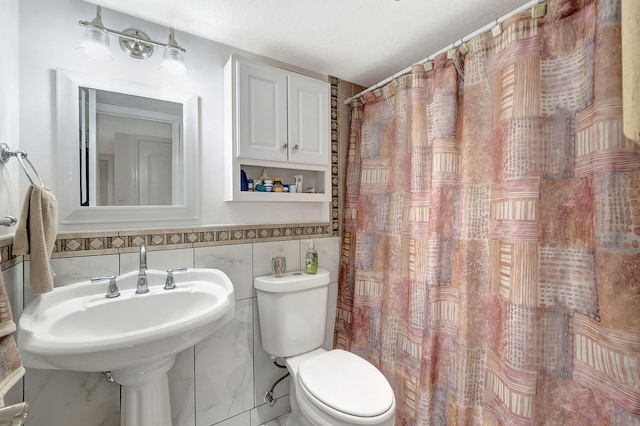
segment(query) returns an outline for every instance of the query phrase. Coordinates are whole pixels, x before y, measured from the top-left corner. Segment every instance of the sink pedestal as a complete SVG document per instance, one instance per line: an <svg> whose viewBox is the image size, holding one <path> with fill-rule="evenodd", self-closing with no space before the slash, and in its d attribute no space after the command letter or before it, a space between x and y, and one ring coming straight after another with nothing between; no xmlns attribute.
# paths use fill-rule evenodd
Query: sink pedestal
<svg viewBox="0 0 640 426"><path fill-rule="evenodd" d="M175 355L171 355L158 360L140 366L111 371L115 382L123 386L123 397L121 407L121 426L171 426L172 424L167 373L175 363Z"/></svg>

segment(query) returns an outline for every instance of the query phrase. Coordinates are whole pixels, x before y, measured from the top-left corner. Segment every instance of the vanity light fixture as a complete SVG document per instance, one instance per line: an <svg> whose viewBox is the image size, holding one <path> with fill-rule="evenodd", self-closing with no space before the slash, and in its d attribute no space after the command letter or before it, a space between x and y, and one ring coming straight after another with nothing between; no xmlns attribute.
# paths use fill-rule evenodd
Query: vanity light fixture
<svg viewBox="0 0 640 426"><path fill-rule="evenodd" d="M183 54L187 51L175 42L174 29L169 28L169 43L163 43L152 40L143 31L131 28L119 31L105 27L102 21L102 13L101 8L98 4L96 16L92 21L79 21L79 25L85 28L84 38L75 50L93 59L105 61L114 61L109 46L109 33L118 36L121 49L128 55L137 59L147 59L153 54L154 46L164 48L164 58L158 68L170 75L177 76L187 75L187 71L183 61Z"/></svg>
<svg viewBox="0 0 640 426"><path fill-rule="evenodd" d="M81 53L95 60L105 61L114 61L110 51L108 33L102 22L101 15L101 9L99 5L97 8L97 15L91 22L81 21L78 23L85 28L85 32L84 37L80 44L77 46L76 51Z"/></svg>
<svg viewBox="0 0 640 426"><path fill-rule="evenodd" d="M183 61L183 54L185 50L179 46L175 40L173 28L170 28L169 37L169 42L165 49L163 60L159 66L159 69L170 75L177 76L182 76L187 74L187 71Z"/></svg>

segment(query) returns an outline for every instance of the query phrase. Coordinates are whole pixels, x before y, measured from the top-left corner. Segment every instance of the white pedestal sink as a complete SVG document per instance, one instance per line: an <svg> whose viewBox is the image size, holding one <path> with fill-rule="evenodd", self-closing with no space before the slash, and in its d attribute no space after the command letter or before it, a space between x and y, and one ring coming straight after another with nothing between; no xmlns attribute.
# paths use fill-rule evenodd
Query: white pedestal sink
<svg viewBox="0 0 640 426"><path fill-rule="evenodd" d="M199 342L233 317L235 301L232 283L224 273L215 269L191 269L175 277L177 286L174 290L163 290L166 272L148 269L149 293L135 294L138 271L121 275L116 281L122 295L111 299L105 298L107 284L84 282L57 288L51 292L38 296L26 307L18 323L18 346L24 365L29 368L54 369L90 372L111 371L115 381L123 386L124 397L121 409L122 426L171 426L171 417L167 373L174 364L176 354Z"/></svg>

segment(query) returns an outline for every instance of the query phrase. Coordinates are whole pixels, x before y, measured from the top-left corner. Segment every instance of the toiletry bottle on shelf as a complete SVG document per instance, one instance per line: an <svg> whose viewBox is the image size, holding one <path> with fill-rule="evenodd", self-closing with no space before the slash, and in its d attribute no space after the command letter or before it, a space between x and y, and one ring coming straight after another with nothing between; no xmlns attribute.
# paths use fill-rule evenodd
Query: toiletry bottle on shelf
<svg viewBox="0 0 640 426"><path fill-rule="evenodd" d="M303 192L303 175L295 175L294 178L295 180L296 192L301 193Z"/></svg>
<svg viewBox="0 0 640 426"><path fill-rule="evenodd" d="M241 191L248 191L248 182L246 172L243 170L241 170L241 178L240 182L241 186Z"/></svg>
<svg viewBox="0 0 640 426"><path fill-rule="evenodd" d="M271 180L271 179L268 175L266 167L264 170L263 168L263 173L261 177L259 179L259 183L264 184L265 182L265 180Z"/></svg>
<svg viewBox="0 0 640 426"><path fill-rule="evenodd" d="M314 246L313 241L311 241L305 257L305 270L307 274L316 274L318 267L318 253Z"/></svg>

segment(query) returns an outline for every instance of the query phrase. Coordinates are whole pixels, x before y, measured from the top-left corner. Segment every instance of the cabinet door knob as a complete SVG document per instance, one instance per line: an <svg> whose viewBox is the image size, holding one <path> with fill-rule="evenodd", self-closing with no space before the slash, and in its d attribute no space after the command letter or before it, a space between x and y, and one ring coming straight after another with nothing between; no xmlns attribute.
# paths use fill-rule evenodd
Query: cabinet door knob
<svg viewBox="0 0 640 426"><path fill-rule="evenodd" d="M287 149L288 145L287 143L284 144L280 147L283 149Z"/></svg>
<svg viewBox="0 0 640 426"><path fill-rule="evenodd" d="M293 150L298 150L299 149L299 145L297 143L295 146L294 144Z"/></svg>

